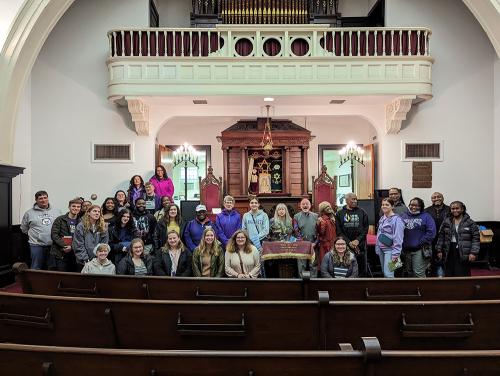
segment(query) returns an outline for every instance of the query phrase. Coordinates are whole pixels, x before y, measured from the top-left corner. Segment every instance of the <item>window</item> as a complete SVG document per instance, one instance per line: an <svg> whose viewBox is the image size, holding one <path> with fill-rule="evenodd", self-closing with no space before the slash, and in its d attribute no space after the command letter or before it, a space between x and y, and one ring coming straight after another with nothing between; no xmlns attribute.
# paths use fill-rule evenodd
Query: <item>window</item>
<svg viewBox="0 0 500 376"><path fill-rule="evenodd" d="M352 178L350 164L346 163L340 166L340 151L346 144L332 144L328 145L318 145L319 156L318 160L319 160L318 172L321 171L321 166L324 165L327 167L327 172L332 178L337 176L337 188L336 186L337 205L340 207L345 204L345 194L351 192L352 188L350 182ZM343 184L345 180L350 184ZM342 178L338 177L342 176Z"/></svg>
<svg viewBox="0 0 500 376"><path fill-rule="evenodd" d="M180 145L168 145L161 149L161 164L164 165L173 181L175 189L173 199L178 204L184 200L199 200L199 194L200 190L199 185L199 177L203 178L206 177L208 166L211 165L211 145L193 145L197 154L197 166L189 162L185 166L185 163L181 163L174 166L173 163L173 153ZM185 197L187 188L187 198ZM186 177L186 171L187 173L187 180Z"/></svg>

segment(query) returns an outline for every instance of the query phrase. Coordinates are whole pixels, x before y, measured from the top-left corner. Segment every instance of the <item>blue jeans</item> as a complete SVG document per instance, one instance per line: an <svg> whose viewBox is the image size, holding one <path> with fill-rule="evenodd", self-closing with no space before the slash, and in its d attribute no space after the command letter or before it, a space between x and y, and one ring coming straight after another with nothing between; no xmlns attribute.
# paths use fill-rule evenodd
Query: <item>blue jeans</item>
<svg viewBox="0 0 500 376"><path fill-rule="evenodd" d="M35 269L39 270L48 268L47 267L47 261L50 249L50 246L43 246L30 244L31 262L31 269Z"/></svg>
<svg viewBox="0 0 500 376"><path fill-rule="evenodd" d="M388 265L389 263L392 259L392 250L390 249L384 250L380 249L379 252L379 257L382 270L385 278L394 278L394 271L390 271Z"/></svg>

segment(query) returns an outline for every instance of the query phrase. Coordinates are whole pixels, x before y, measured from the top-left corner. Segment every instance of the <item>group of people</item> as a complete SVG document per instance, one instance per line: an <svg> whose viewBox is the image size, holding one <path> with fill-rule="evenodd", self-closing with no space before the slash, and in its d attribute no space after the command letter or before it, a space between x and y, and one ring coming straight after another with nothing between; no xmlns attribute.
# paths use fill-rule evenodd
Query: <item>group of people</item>
<svg viewBox="0 0 500 376"><path fill-rule="evenodd" d="M358 207L356 194L346 194L346 205L338 211L333 203L325 202L319 203L319 213L312 212L310 200L304 198L300 203L300 211L291 218L286 204L277 204L272 219L261 209L257 196L249 200L249 211L242 216L234 207L234 198L228 195L224 198L222 211L211 221L204 205L197 205L194 219L186 223L182 219L179 207L172 200L174 187L163 166L157 166L154 176L146 184L141 176L133 175L128 191L118 191L99 206L80 198L69 200L68 213L62 214L50 205L47 192L41 190L35 194L35 204L22 218L21 230L28 234L31 253L31 268L72 272L137 275L253 278L265 277L261 254L264 241L287 241L305 240L314 244L315 253L310 260L297 260L297 271L310 270L312 275L328 278L352 278L364 275L366 268L366 238L369 226L367 213ZM400 190L392 188L388 198L383 200L376 245L385 277L394 277L392 266L401 256L409 276L425 277L429 259L433 261L437 275L470 275L470 265L479 251L479 229L466 213L464 204L456 201L449 206L444 205L442 194L432 194L433 205L424 210L423 200L416 198L411 200L407 209L402 202Z"/></svg>
<svg viewBox="0 0 500 376"><path fill-rule="evenodd" d="M412 277L423 278L430 274L436 276L471 276L471 263L477 260L480 249L480 234L479 227L470 217L467 213L465 204L460 201L453 201L449 206L445 204L443 194L435 191L431 196L432 205L425 208L423 199L416 197L410 200L406 209L399 188L390 188L389 197L382 200L381 209L382 214L378 224L377 237L375 250L380 259L384 277L394 278L394 271L403 264L406 275Z"/></svg>

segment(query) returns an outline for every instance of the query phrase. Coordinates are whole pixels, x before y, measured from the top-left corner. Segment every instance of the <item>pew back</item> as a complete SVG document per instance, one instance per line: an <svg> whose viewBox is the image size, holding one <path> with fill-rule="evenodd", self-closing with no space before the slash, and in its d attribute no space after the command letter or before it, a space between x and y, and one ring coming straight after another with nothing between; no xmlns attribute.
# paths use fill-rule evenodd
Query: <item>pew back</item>
<svg viewBox="0 0 500 376"><path fill-rule="evenodd" d="M337 349L339 343L353 343L362 336L377 336L385 349L484 349L497 349L500 329L500 301L390 302L330 301L327 292L320 292L317 301L257 301L250 302L121 300L42 296L0 293L0 342L7 342L42 345L115 348L206 350L292 350Z"/></svg>
<svg viewBox="0 0 500 376"><path fill-rule="evenodd" d="M7 344L0 344L0 367L3 376L32 375L39 374L65 376L110 375L130 376L143 375L197 375L202 376L247 375L272 376L282 374L293 376L322 376L331 371L336 374L355 376L373 375L396 376L447 375L497 375L500 368L500 351L435 351L431 352L419 351L370 351L278 352L229 352L197 351L191 352L173 351L97 349L72 348Z"/></svg>
<svg viewBox="0 0 500 376"><path fill-rule="evenodd" d="M234 279L160 277L111 276L101 275L89 275L21 269L17 272L25 293L58 296L76 296L100 298L173 300L315 300L319 291L327 291L333 300L365 300L369 301L386 300L491 300L500 299L500 277L450 278L406 279L255 279L248 280Z"/></svg>

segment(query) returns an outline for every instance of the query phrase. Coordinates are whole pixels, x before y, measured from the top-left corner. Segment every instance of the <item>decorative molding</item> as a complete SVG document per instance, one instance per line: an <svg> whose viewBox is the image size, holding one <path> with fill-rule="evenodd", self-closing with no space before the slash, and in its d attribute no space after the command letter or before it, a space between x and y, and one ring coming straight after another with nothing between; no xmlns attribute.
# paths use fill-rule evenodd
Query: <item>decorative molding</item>
<svg viewBox="0 0 500 376"><path fill-rule="evenodd" d="M194 58L158 57L119 57L108 60L108 99L112 101L124 96L154 96L187 95L199 96L216 95L239 95L243 92L248 95L289 95L291 91L306 95L399 95L403 93L425 99L432 98L432 70L433 58L425 56L398 56L396 57L356 57L340 59L324 58L277 58L270 62L264 59L242 58Z"/></svg>
<svg viewBox="0 0 500 376"><path fill-rule="evenodd" d="M141 99L137 98L133 98L125 97L128 105L128 109L131 115L133 121L135 125L136 133L141 136L149 136L149 105L145 104Z"/></svg>
<svg viewBox="0 0 500 376"><path fill-rule="evenodd" d="M403 96L396 99L392 102L386 105L386 134L397 134L401 129L402 121L406 119L407 114L411 108L413 102L416 98L415 94L410 96Z"/></svg>

